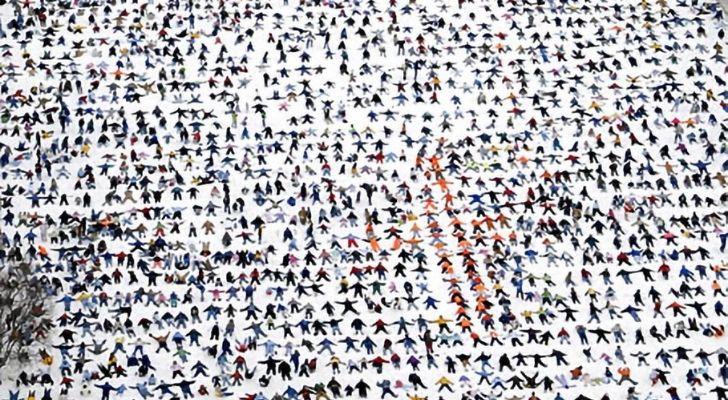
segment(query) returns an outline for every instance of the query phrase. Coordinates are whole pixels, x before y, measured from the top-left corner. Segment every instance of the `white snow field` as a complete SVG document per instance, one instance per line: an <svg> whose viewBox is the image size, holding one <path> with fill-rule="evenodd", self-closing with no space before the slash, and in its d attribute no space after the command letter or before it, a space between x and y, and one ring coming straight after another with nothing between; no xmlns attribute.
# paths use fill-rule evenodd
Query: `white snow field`
<svg viewBox="0 0 728 400"><path fill-rule="evenodd" d="M368 1L33 1L1 4L0 171L2 274L26 262L49 284L54 326L45 337L33 330L30 362L15 362L0 368L0 399L172 399L177 398L302 399L344 398L457 399L728 399L728 361L725 331L726 241L726 39L722 3L698 1ZM167 336L168 350L160 349L156 338ZM619 382L628 367L631 381ZM194 374L202 363L208 376ZM272 374L263 362L276 363Z"/></svg>

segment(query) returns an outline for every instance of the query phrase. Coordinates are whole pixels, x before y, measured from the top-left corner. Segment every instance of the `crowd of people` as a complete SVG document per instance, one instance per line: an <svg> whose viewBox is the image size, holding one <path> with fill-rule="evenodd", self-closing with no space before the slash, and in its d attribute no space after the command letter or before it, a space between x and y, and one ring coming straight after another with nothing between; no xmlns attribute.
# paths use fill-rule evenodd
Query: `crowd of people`
<svg viewBox="0 0 728 400"><path fill-rule="evenodd" d="M0 226L0 268L10 270L25 262L48 286L54 327L29 333L37 342L30 361L0 371L0 396L11 400L228 398L254 400L363 398L557 400L728 399L728 351L726 347L728 112L725 17L718 2L698 0L256 0L251 1L201 0L15 0L0 5Z"/></svg>

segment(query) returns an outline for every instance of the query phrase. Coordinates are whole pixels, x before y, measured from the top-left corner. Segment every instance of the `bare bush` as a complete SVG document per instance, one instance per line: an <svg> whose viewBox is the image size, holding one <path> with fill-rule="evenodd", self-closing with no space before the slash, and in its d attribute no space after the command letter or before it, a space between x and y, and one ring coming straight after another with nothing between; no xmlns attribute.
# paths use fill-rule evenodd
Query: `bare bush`
<svg viewBox="0 0 728 400"><path fill-rule="evenodd" d="M32 352L41 348L49 330L53 327L52 316L52 302L47 279L41 278L33 272L27 263L21 263L13 266L7 265L0 272L0 367L4 367L10 363L16 361L23 363L29 361Z"/></svg>

